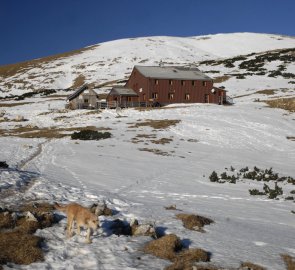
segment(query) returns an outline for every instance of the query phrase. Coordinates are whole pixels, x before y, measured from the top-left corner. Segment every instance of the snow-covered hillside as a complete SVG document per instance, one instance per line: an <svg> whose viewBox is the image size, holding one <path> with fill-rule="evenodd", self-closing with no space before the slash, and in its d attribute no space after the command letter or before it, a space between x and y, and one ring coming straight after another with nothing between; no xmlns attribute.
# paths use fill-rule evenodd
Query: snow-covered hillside
<svg viewBox="0 0 295 270"><path fill-rule="evenodd" d="M197 65L201 61L212 59L226 58L253 53L263 52L278 49L295 47L295 38L284 36L265 34L243 33L237 33L233 34L223 34L202 36L182 38L178 37L167 37L163 36L155 37L125 39L107 42L95 45L73 52L17 64L13 65L0 67L0 96L17 95L26 92L43 89L65 89L77 86L85 82L97 85L105 82L124 79L129 76L131 70L135 64L148 65L159 65L160 63L164 65Z"/></svg>
<svg viewBox="0 0 295 270"><path fill-rule="evenodd" d="M184 38L162 37L142 38L114 41L97 45L59 57L49 58L0 70L3 78L0 82L1 96L15 95L41 88L66 88L72 85L76 77L83 73L86 82L98 84L102 82L121 79L128 75L134 64L196 64L210 76L215 77L217 85L226 87L229 95L234 97L234 106L223 106L208 104L178 104L161 108L102 110L65 110L65 96L53 95L28 97L21 101L12 99L0 100L0 161L6 161L10 168L0 168L0 213L13 206L19 206L26 202L75 202L88 206L104 200L114 211L115 216L100 216L101 227L95 233L91 244L84 244L85 232L68 240L65 235L66 218L60 217L59 223L47 228L37 230L36 234L44 239L42 247L45 259L28 265L6 264L3 269L100 269L105 270L128 269L163 269L172 262L143 253L143 246L152 239L147 236L134 237L113 235L109 229L117 218L128 223L135 218L144 224L154 224L161 234L176 234L185 246L191 248L201 248L211 253L211 264L218 269L240 269L241 262L249 262L260 265L270 270L286 270L281 254L285 254L295 257L294 219L295 207L295 185L285 180L277 183L284 193L271 200L267 195L251 196L249 190L262 191L275 188L275 181L259 181L241 178L235 184L224 180L219 183L210 181L209 176L213 171L236 175L247 166L253 172L255 166L261 169L271 169L281 176L295 177L295 119L294 115L295 79L294 51L295 39L276 35L241 33ZM215 222L204 227L205 233L186 229L175 215L180 213L198 214L209 218ZM69 134L85 128L111 132L111 138L97 141L85 141L71 140ZM281 107L289 110L268 107L265 101L282 101ZM165 210L170 205L176 205L176 210Z"/></svg>

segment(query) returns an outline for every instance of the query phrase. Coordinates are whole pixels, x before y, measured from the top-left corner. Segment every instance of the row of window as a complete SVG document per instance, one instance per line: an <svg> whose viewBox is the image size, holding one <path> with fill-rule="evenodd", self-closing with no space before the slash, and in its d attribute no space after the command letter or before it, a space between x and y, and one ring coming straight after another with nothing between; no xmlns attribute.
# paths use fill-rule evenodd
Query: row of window
<svg viewBox="0 0 295 270"><path fill-rule="evenodd" d="M186 82L188 83L188 81L182 80L181 81L181 85L184 86L185 86ZM207 81L202 81L202 85L205 86L207 86ZM157 85L159 84L159 80L157 79L155 79L155 84ZM169 85L173 85L173 80L169 80ZM191 82L192 86L195 86L195 81L192 80Z"/></svg>
<svg viewBox="0 0 295 270"><path fill-rule="evenodd" d="M174 93L168 93L168 98L169 100L173 100L174 98ZM157 92L153 92L152 94L152 98L154 99L158 99L158 94ZM185 93L184 98L186 100L190 100L190 95L189 93Z"/></svg>

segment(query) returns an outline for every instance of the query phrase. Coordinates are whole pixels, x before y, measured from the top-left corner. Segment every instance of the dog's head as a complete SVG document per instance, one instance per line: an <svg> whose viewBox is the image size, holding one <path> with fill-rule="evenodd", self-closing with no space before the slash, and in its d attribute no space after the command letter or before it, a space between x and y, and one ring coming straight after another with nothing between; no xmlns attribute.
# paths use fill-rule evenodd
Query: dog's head
<svg viewBox="0 0 295 270"><path fill-rule="evenodd" d="M98 230L97 229L99 225L99 222L97 218L98 217L94 215L90 215L92 216L87 220L88 226L94 230Z"/></svg>

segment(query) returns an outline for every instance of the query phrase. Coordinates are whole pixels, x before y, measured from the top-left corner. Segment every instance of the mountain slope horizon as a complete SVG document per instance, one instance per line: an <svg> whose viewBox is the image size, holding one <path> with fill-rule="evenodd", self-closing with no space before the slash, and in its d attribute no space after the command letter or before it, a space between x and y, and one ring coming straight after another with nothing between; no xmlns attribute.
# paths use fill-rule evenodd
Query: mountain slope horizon
<svg viewBox="0 0 295 270"><path fill-rule="evenodd" d="M4 66L0 66L0 96L17 95L27 92L43 89L52 89L61 90L78 87L80 84L86 83L97 85L111 81L126 79L130 73L134 65L198 65L200 61L222 59L255 53L265 52L280 49L295 48L295 38L287 36L271 34L247 33L230 33L188 37L155 36L122 39L100 43L76 50L68 52Z"/></svg>

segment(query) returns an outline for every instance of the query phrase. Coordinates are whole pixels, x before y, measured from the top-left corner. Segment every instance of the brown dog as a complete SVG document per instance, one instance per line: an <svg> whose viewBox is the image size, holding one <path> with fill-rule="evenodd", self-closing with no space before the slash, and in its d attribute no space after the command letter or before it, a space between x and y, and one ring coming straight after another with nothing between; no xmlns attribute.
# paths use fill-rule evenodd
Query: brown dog
<svg viewBox="0 0 295 270"><path fill-rule="evenodd" d="M56 209L65 213L66 213L67 217L67 236L69 239L72 235L72 226L74 221L76 222L77 232L78 235L80 235L80 227L87 227L87 230L86 243L91 243L90 237L91 233L91 229L96 230L98 226L98 219L96 215L90 212L90 210L76 203L71 203L67 205L63 206L62 206L57 203L54 204L54 205Z"/></svg>

